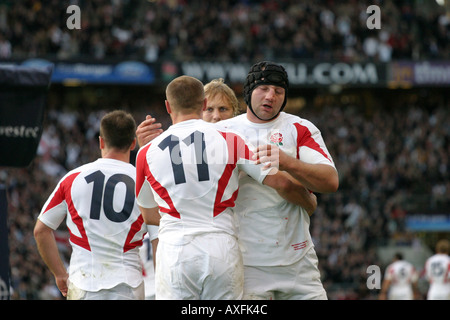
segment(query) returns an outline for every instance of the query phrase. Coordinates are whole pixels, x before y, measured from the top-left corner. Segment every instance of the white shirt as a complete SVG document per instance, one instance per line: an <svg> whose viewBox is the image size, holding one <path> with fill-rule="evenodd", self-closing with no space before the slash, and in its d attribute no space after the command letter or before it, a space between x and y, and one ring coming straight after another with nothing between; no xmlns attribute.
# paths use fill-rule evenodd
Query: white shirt
<svg viewBox="0 0 450 320"><path fill-rule="evenodd" d="M418 280L418 275L413 265L406 261L402 260L398 260L390 264L387 268L385 274L385 279L390 280L391 282L389 290L388 296L390 300L413 300L413 293L412 284Z"/></svg>
<svg viewBox="0 0 450 320"><path fill-rule="evenodd" d="M256 266L266 266L289 265L299 260L313 245L309 230L310 220L309 215L302 207L289 203L284 199L272 188L259 184L253 179L247 175L241 175L239 196L236 201L236 207L238 230L238 237L243 255L245 265ZM326 147L320 132L311 122L294 115L281 112L277 118L267 123L254 123L249 121L246 114L220 122L221 126L240 132L254 146L274 144L287 154L308 163L315 164L325 164L335 167L332 159Z"/></svg>
<svg viewBox="0 0 450 320"><path fill-rule="evenodd" d="M427 259L425 266L425 275L430 284L427 298L430 300L435 299L445 299L450 300L450 257L446 254L436 254Z"/></svg>
<svg viewBox="0 0 450 320"><path fill-rule="evenodd" d="M135 167L122 161L102 158L68 172L60 181L44 205L38 219L55 231L65 218L70 234L70 242L73 249L70 262L69 273L69 280L79 288L86 291L95 291L111 288L121 283L126 283L135 288L143 281L141 264L139 254L139 249L147 229L135 200Z"/></svg>
<svg viewBox="0 0 450 320"><path fill-rule="evenodd" d="M185 244L189 242L192 236L203 233L224 232L236 236L233 207L238 193L238 169L242 169L253 177L258 183L262 183L269 170L262 171L260 166L256 166L251 159L253 148L247 144L241 136L228 130L226 131L217 124L208 123L202 120L189 120L172 125L162 134L139 150L136 161L137 179L136 189L137 201L140 206L150 208L158 206L161 216L159 231L159 239L175 244Z"/></svg>

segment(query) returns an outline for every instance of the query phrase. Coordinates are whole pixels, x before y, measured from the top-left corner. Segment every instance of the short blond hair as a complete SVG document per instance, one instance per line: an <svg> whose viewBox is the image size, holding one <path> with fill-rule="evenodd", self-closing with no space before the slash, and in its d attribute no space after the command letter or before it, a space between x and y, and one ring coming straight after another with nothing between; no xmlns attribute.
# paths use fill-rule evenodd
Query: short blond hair
<svg viewBox="0 0 450 320"><path fill-rule="evenodd" d="M450 248L450 241L449 241L446 239L442 239L438 241L436 245L436 252L439 253L444 253L449 254Z"/></svg>
<svg viewBox="0 0 450 320"><path fill-rule="evenodd" d="M240 111L239 106L239 102L236 96L234 91L225 83L223 78L217 78L219 79L214 79L204 86L205 95L208 99L209 96L211 99L219 95L223 95L228 102L229 102L232 107L233 111L233 116L238 115Z"/></svg>
<svg viewBox="0 0 450 320"><path fill-rule="evenodd" d="M181 113L188 113L200 110L203 108L203 103L205 98L205 94L202 82L194 77L186 76L180 76L171 81L168 85L166 89L166 97L169 102L170 106L175 110Z"/></svg>

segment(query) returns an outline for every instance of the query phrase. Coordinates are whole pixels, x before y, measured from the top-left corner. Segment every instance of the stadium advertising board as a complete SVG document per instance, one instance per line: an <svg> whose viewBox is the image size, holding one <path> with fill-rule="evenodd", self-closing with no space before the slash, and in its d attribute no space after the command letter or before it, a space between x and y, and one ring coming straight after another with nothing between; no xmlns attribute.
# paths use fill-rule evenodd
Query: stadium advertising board
<svg viewBox="0 0 450 320"><path fill-rule="evenodd" d="M386 65L373 63L319 62L281 62L286 69L289 77L289 82L292 87L317 87L333 85L364 86L384 86L386 83ZM249 69L251 65L246 63L220 62L211 62L192 61L188 62L181 62L180 67L179 74L184 74L198 78L204 82L208 82L215 78L223 78L228 82L241 84L246 77Z"/></svg>
<svg viewBox="0 0 450 320"><path fill-rule="evenodd" d="M50 81L52 71L51 67L39 69L30 68L21 66L17 67L13 66L9 67L0 66L0 149L6 152L0 152L0 166L23 167L27 167L34 157L40 140L43 129L44 111L46 103L47 92L50 85Z"/></svg>
<svg viewBox="0 0 450 320"><path fill-rule="evenodd" d="M53 83L76 82L91 84L127 84L147 85L155 83L155 75L152 65L137 61L120 61L116 63L89 63L74 61L51 61L43 59L29 59L22 62L13 62L12 65L18 65L36 68L44 68L50 65L54 67L51 80Z"/></svg>
<svg viewBox="0 0 450 320"><path fill-rule="evenodd" d="M450 231L450 214L444 214L446 213L438 214L427 214L412 214L407 216L406 221L406 227L411 231L428 231L432 232L443 231Z"/></svg>
<svg viewBox="0 0 450 320"><path fill-rule="evenodd" d="M165 85L177 76L186 75L196 77L205 83L217 78L224 78L227 83L242 85L251 66L251 63L239 62L193 61L163 61L156 63L147 63L139 61L127 60L108 63L102 62L68 61L53 61L42 59L29 59L24 61L2 61L0 65L25 66L36 68L42 68L50 65L54 67L51 82L56 83L78 82L88 84L100 84ZM349 87L399 87L450 86L450 61L395 61L388 63L360 62L334 62L306 61L290 62L282 62L288 74L291 88L302 87L317 88L338 85Z"/></svg>
<svg viewBox="0 0 450 320"><path fill-rule="evenodd" d="M450 86L450 62L445 61L441 62L434 62L424 61L420 62L402 61L398 61L390 64L389 73L389 86L393 87L398 86L408 87L415 86Z"/></svg>

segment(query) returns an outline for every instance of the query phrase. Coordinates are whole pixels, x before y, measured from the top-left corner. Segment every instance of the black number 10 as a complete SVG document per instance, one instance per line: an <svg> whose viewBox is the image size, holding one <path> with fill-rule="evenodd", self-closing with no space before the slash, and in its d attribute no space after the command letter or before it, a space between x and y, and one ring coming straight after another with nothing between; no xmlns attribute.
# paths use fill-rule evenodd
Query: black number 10
<svg viewBox="0 0 450 320"><path fill-rule="evenodd" d="M132 178L124 174L114 174L107 180L105 188L103 193L103 188L105 181L105 175L99 170L85 177L88 184L93 182L93 189L90 212L90 219L100 220L101 204L103 201L103 208L105 215L110 221L117 222L124 222L129 218L133 210L135 197L134 190L135 184ZM116 212L113 206L114 194L115 187L119 183L124 183L126 187L125 201L122 209L120 212Z"/></svg>

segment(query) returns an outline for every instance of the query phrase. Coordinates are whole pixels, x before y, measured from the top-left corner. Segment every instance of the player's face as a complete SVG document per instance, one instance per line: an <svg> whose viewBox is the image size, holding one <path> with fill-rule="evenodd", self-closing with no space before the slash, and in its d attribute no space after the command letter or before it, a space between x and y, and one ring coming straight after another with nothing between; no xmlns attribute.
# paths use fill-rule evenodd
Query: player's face
<svg viewBox="0 0 450 320"><path fill-rule="evenodd" d="M253 110L260 119L264 120L268 120L274 117L279 112L284 101L285 95L285 89L281 87L272 85L260 85L253 90L251 98L251 103ZM258 122L262 122L258 118Z"/></svg>
<svg viewBox="0 0 450 320"><path fill-rule="evenodd" d="M228 119L233 117L233 109L230 103L222 96L219 94L212 98L207 96L207 105L206 109L203 113L202 117L205 121L214 123L219 121Z"/></svg>

